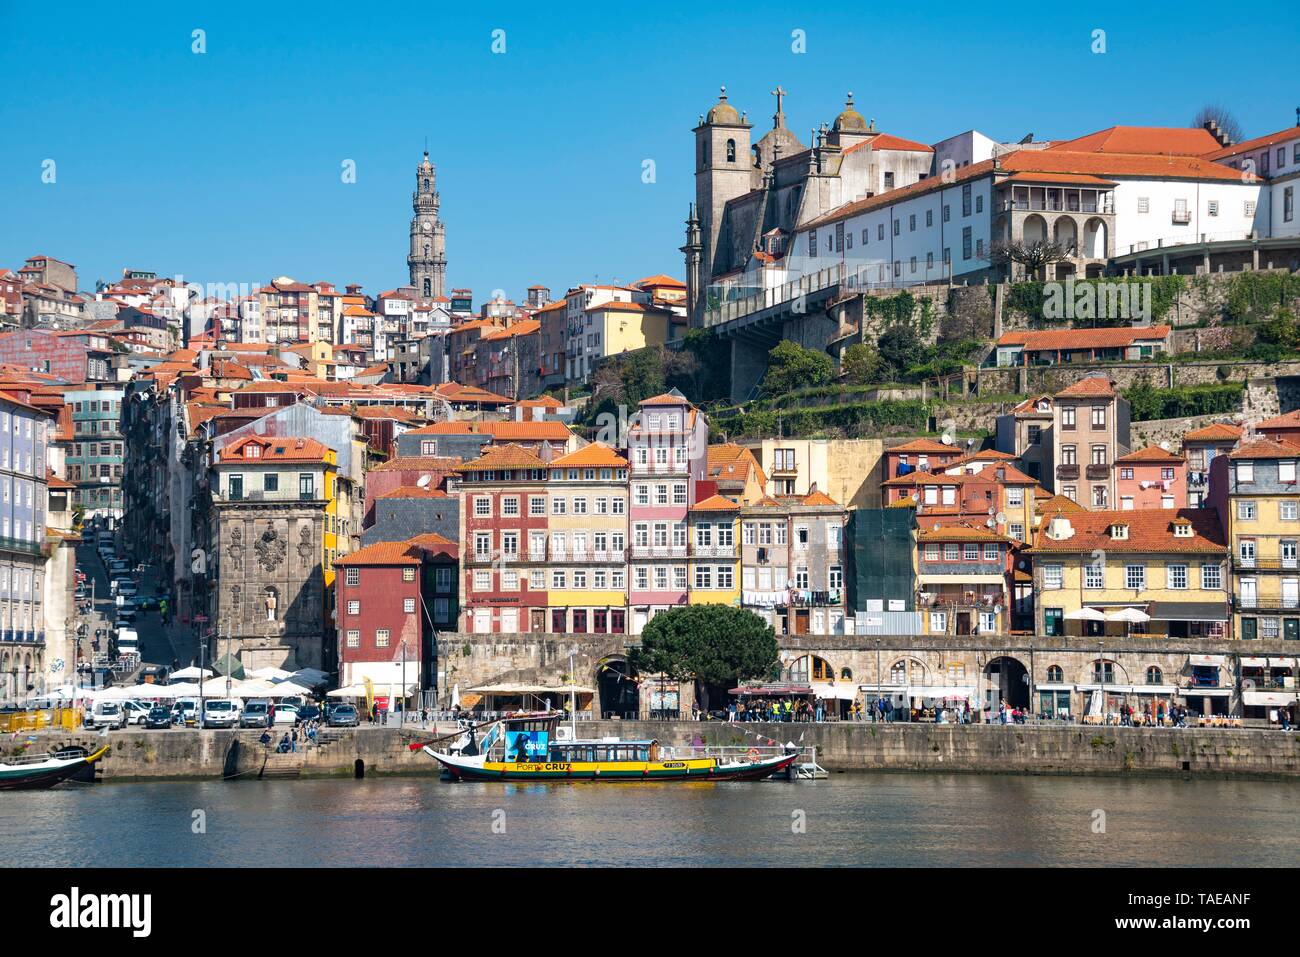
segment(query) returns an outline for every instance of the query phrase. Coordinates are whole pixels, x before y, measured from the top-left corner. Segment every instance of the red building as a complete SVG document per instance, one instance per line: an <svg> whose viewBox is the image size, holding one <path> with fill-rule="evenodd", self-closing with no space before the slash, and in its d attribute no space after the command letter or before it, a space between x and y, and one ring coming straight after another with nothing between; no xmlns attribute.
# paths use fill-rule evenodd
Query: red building
<svg viewBox="0 0 1300 957"><path fill-rule="evenodd" d="M1121 510L1170 509L1186 508L1188 503L1187 461L1183 456L1155 446L1149 446L1115 459L1116 481L1116 494Z"/></svg>
<svg viewBox="0 0 1300 957"><path fill-rule="evenodd" d="M963 449L932 440L923 438L885 449L885 478L890 479L920 471L925 472L935 470L955 460L963 455Z"/></svg>
<svg viewBox="0 0 1300 957"><path fill-rule="evenodd" d="M484 455L459 467L461 506L460 524L463 559L464 630L479 633L545 632L548 601L547 575L547 463L521 446L509 444L489 448Z"/></svg>
<svg viewBox="0 0 1300 957"><path fill-rule="evenodd" d="M383 542L369 545L335 562L339 580L336 588L338 651L341 686L371 681L379 698L397 695L410 699L416 691L434 687L434 631L455 629L457 620L458 547L455 542L435 534L425 534L403 542Z"/></svg>

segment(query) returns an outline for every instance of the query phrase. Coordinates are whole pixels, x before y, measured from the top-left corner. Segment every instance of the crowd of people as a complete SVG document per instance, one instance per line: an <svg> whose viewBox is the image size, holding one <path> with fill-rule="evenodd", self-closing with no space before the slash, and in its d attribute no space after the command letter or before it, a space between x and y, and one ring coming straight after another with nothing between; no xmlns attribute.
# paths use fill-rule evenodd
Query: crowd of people
<svg viewBox="0 0 1300 957"><path fill-rule="evenodd" d="M270 728L264 730L259 740L263 747L272 748L278 753L294 753L298 751L300 742L304 747L315 745L321 723L320 719L312 719L285 731L277 744Z"/></svg>

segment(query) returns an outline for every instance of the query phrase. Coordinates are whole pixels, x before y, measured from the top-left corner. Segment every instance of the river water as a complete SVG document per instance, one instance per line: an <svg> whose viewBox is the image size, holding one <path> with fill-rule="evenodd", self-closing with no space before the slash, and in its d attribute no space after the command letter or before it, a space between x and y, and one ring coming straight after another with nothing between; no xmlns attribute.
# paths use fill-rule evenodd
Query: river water
<svg viewBox="0 0 1300 957"><path fill-rule="evenodd" d="M500 783L448 783L431 777L245 782L190 782L72 785L46 792L0 792L0 866L223 866L606 865L743 866L784 864L910 866L1293 866L1300 858L1300 819L1294 810L1299 785L1289 782L885 773L851 773L816 782L513 785Z"/></svg>

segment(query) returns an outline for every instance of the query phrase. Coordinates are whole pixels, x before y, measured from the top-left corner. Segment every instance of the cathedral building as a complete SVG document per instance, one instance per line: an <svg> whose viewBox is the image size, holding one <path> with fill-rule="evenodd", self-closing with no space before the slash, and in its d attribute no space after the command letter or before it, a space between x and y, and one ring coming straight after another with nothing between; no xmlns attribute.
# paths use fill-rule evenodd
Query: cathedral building
<svg viewBox="0 0 1300 957"><path fill-rule="evenodd" d="M436 171L426 151L417 169L417 188L413 195L413 216L411 224L408 263L411 286L426 300L444 297L446 265L444 224L439 220L439 195L436 189Z"/></svg>

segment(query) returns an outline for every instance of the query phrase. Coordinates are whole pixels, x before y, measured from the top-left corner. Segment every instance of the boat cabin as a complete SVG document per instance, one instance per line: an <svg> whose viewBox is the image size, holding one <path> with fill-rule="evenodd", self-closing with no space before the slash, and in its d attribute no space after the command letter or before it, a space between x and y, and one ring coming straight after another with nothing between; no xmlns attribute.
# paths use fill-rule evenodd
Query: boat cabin
<svg viewBox="0 0 1300 957"><path fill-rule="evenodd" d="M636 741L569 741L551 743L550 760L555 762L574 763L641 762L654 762L660 760L658 740Z"/></svg>

